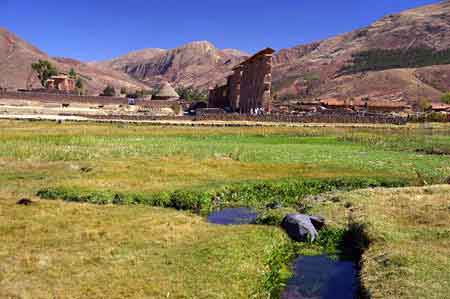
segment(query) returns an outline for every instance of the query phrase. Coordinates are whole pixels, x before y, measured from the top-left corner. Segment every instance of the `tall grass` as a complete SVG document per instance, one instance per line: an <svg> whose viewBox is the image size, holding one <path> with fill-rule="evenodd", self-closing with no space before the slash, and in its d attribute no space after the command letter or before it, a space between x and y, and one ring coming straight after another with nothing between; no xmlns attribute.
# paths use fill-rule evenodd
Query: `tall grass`
<svg viewBox="0 0 450 299"><path fill-rule="evenodd" d="M99 191L65 187L50 187L39 190L37 194L40 198L53 200L58 199L75 202L85 202L95 204L140 204L200 212L208 212L214 209L229 206L248 206L261 209L274 202L299 209L306 209L305 203L301 201L305 196L338 190L349 190L373 187L392 187L407 186L410 182L400 179L378 178L351 178L316 179L271 181L258 183L235 184L223 187L217 190L198 191L200 190L178 190L170 192L148 193L123 193L117 190Z"/></svg>

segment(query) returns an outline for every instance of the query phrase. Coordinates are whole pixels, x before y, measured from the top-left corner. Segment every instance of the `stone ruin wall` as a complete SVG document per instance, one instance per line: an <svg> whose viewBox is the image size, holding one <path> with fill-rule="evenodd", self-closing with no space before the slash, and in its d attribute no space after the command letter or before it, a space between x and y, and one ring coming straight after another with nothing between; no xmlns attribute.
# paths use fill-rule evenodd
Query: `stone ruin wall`
<svg viewBox="0 0 450 299"><path fill-rule="evenodd" d="M209 108L231 108L233 112L239 112L242 114L250 114L258 108L262 108L266 112L270 112L272 101L271 94L272 74L272 63L274 50L268 48L256 54L233 69L233 74L228 77L226 85L210 90L209 99Z"/></svg>
<svg viewBox="0 0 450 299"><path fill-rule="evenodd" d="M272 78L271 74L272 70L272 54L260 54L251 59L247 62L243 64L242 77L240 87L241 98L240 105L240 113L244 114L248 114L253 110L260 108L264 109L265 112L271 112L271 86Z"/></svg>

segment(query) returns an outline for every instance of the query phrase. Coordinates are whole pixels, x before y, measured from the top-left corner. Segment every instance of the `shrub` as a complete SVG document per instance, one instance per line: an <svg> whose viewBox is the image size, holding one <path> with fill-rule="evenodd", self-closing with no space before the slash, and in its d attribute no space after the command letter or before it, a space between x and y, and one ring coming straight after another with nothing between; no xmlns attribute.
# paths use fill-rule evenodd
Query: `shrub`
<svg viewBox="0 0 450 299"><path fill-rule="evenodd" d="M446 104L450 104L450 92L445 93L443 96L442 94L441 101Z"/></svg>
<svg viewBox="0 0 450 299"><path fill-rule="evenodd" d="M114 86L108 85L103 91L101 95L102 96L115 96L116 94L115 88L113 87Z"/></svg>
<svg viewBox="0 0 450 299"><path fill-rule="evenodd" d="M203 191L181 190L170 192L152 193L148 194L138 193L118 193L110 190L102 191L94 191L75 188L58 187L41 189L37 194L41 198L53 200L58 199L76 202L86 202L96 204L139 204L200 212L207 212L217 208L231 206L248 206L263 210L268 204L279 203L286 207L294 208L299 211L305 212L310 208L302 199L308 195L313 195L338 190L349 190L376 187L403 187L409 185L408 181L398 179L376 178L336 178L332 179L308 179L296 181L285 181L238 184L224 187L221 191ZM268 223L278 221L277 216L268 214L264 221Z"/></svg>

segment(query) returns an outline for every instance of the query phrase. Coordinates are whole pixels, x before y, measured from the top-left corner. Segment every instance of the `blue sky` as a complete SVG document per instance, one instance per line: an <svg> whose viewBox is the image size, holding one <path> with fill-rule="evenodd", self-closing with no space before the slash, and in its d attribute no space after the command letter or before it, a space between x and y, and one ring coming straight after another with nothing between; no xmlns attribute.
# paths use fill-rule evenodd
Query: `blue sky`
<svg viewBox="0 0 450 299"><path fill-rule="evenodd" d="M418 6L440 2L428 0L281 0L274 1L238 0L219 1L215 0L128 0L124 1L102 0L53 1L49 0L0 0L0 27L5 27L53 56L61 56L70 57L86 61L107 59L124 54L132 50L147 48L172 48L193 40L209 40L220 48L235 48L252 52L268 46L279 49L322 39L368 25L383 16Z"/></svg>

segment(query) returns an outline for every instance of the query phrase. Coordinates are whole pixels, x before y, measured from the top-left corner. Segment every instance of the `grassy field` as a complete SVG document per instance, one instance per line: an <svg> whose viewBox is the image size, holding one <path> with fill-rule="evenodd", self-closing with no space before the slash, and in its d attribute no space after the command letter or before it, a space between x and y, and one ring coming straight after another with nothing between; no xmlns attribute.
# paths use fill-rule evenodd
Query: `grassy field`
<svg viewBox="0 0 450 299"><path fill-rule="evenodd" d="M368 250L363 253L362 284L374 298L448 298L450 294L450 258L449 254L450 242L450 186L433 186L429 187L392 189L379 189L355 191L339 194L339 200L329 201L314 206L313 212L321 214L328 218L335 227L346 227L349 221L363 225L370 243Z"/></svg>
<svg viewBox="0 0 450 299"><path fill-rule="evenodd" d="M449 263L441 253L448 244L441 242L447 233L441 226L448 208L448 188L438 187L419 189L382 189L346 192L339 202L331 201L321 204L303 202L303 197L327 191L349 190L377 186L417 186L445 183L450 175L450 155L434 154L450 152L450 127L444 126L432 130L421 127L351 128L318 127L314 128L217 128L163 127L139 125L0 121L0 274L0 298L250 298L261 286L267 277L268 261L275 247L288 242L281 230L272 226L219 227L207 224L203 218L190 213L138 205L102 205L41 201L36 206L22 207L14 204L21 196L36 199L37 193L73 201L100 202L114 202L120 193L117 203L138 203L192 210L217 200L243 202L261 209L259 202L282 201L292 209L321 213L331 218L331 228L342 228L348 225L349 207L353 207L353 217L360 223L367 224L374 241L364 256L363 283L378 298L400 298L424 294L410 285L425 286L428 281L421 268L445 280L432 288L444 290L415 298L440 298L433 295L448 293L449 271L441 268ZM414 253L403 250L413 245ZM418 248L428 253L423 259ZM443 265L433 270L431 265ZM399 263L399 273L393 269ZM438 218L428 217L427 211Z"/></svg>

